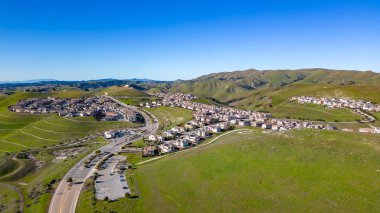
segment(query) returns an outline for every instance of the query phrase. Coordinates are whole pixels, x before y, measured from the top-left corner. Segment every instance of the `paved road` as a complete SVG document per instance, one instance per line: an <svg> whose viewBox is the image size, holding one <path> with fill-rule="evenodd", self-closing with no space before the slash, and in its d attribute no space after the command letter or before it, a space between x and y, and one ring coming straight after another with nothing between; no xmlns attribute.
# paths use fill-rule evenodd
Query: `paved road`
<svg viewBox="0 0 380 213"><path fill-rule="evenodd" d="M87 179L96 171L95 167L101 159L94 159L91 164L89 168L84 168L84 162L90 158L90 156L95 154L95 151L89 155L81 160L67 173L59 184L56 190L50 203L49 209L48 213L74 213L76 208L77 202L82 188L86 179ZM146 121L145 126L137 129L138 134L135 139L131 140L126 139L125 141L118 143L111 143L104 146L99 149L103 152L117 153L123 145L130 143L130 142L138 140L145 136L152 134L157 131L158 127L158 122L152 122L148 115L140 110L136 107L130 106L123 103L111 97L108 97L112 100L118 103L127 108L138 111L143 115ZM66 181L70 176L73 180L74 184L71 184ZM157 120L152 114L150 116Z"/></svg>

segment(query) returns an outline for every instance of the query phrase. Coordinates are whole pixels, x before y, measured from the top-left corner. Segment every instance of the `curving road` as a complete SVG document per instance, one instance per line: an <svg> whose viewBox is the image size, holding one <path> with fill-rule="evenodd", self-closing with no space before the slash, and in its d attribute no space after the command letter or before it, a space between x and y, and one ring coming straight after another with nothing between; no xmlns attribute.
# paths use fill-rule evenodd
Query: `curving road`
<svg viewBox="0 0 380 213"><path fill-rule="evenodd" d="M95 150L94 152L90 154L81 160L67 173L59 184L53 195L49 208L48 213L74 213L76 208L77 202L82 188L86 179L87 179L96 171L95 166L103 159L97 158L93 160L90 167L86 169L84 162L90 158L90 156L95 154ZM124 145L140 139L145 136L152 134L157 131L158 127L158 123L156 118L151 114L149 115L154 119L153 123L148 115L140 110L136 107L125 104L116 99L109 97L112 100L118 103L127 108L140 112L144 117L146 122L144 127L138 128L138 135L135 139L131 140L126 140L122 142L118 143L111 143L106 145L99 149L103 152L117 153L120 149ZM70 177L73 179L73 183L69 183L65 180Z"/></svg>

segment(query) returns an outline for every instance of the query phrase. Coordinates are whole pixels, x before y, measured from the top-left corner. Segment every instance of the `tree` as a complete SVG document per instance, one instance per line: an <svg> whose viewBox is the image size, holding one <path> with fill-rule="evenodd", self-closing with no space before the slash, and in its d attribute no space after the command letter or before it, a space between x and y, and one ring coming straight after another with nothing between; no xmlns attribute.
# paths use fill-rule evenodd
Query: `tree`
<svg viewBox="0 0 380 213"><path fill-rule="evenodd" d="M107 195L104 199L104 201L109 201L109 199Z"/></svg>

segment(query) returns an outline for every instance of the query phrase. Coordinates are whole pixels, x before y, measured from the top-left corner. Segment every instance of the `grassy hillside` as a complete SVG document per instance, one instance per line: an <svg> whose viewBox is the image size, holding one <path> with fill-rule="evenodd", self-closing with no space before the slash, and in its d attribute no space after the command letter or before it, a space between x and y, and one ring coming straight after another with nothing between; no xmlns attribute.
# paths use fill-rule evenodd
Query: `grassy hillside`
<svg viewBox="0 0 380 213"><path fill-rule="evenodd" d="M290 97L304 95L322 97L335 97L357 99L363 99L375 102L376 103L380 103L380 97L378 93L380 94L380 85L342 85L320 84L295 84L273 89L260 89L253 92L251 96L242 99L229 104L232 106L249 109L262 110L271 112L274 116L283 118L290 117L314 120L321 119L328 121L333 121L337 120L342 121L353 121L359 117L350 111L342 109L340 110L332 109L328 109L321 106L311 105L304 105L288 102Z"/></svg>
<svg viewBox="0 0 380 213"><path fill-rule="evenodd" d="M91 191L84 191L81 196L81 201L78 207L78 212L115 210L119 212L304 212L334 212L338 209L342 212L375 212L380 211L380 203L378 196L380 185L379 173L380 149L380 136L372 134L347 133L331 131L302 130L280 133L264 134L260 132L253 132L249 134L243 134L235 133L224 136L211 145L200 147L159 160L134 170L142 196L138 199L130 200L126 198L110 203L98 201L95 206L90 203Z"/></svg>
<svg viewBox="0 0 380 213"><path fill-rule="evenodd" d="M104 95L106 91L110 96L120 96L139 97L145 97L150 96L144 92L141 91L136 89L122 86L113 86L102 90L97 93L99 95Z"/></svg>
<svg viewBox="0 0 380 213"><path fill-rule="evenodd" d="M252 70L218 73L202 76L193 80L178 82L170 86L170 92L181 92L192 93L198 96L203 100L212 99L233 106L248 109L267 111L278 117L284 118L289 117L311 120L322 119L328 121L353 121L359 117L346 110L334 111L322 108L309 106L307 107L297 106L287 103L290 97L298 95L306 95L324 97L341 97L355 99L365 99L380 104L380 74L368 71L364 72L356 71L332 70L320 69L302 69L300 70L268 70L264 71ZM297 112L295 108L299 108Z"/></svg>
<svg viewBox="0 0 380 213"><path fill-rule="evenodd" d="M302 84L316 84L314 83L333 85L366 85L373 86L380 85L380 79L379 74L370 71L366 72L337 70L315 69L303 69L301 70L270 70L264 71L252 70L218 73L206 75L193 80L175 83L171 86L171 91L178 92L190 92L202 97L211 97L226 102L231 102L250 97L253 91L260 89L269 89L280 88L287 85Z"/></svg>
<svg viewBox="0 0 380 213"><path fill-rule="evenodd" d="M159 122L159 126L160 130L166 130L172 128L172 127L185 124L187 121L191 120L193 116L193 112L190 110L174 107L160 107L151 109L146 108L146 110L150 112L157 117L157 118Z"/></svg>
<svg viewBox="0 0 380 213"><path fill-rule="evenodd" d="M19 197L16 191L15 191L4 186L0 184L0 212L5 213L11 213L18 212L19 208Z"/></svg>

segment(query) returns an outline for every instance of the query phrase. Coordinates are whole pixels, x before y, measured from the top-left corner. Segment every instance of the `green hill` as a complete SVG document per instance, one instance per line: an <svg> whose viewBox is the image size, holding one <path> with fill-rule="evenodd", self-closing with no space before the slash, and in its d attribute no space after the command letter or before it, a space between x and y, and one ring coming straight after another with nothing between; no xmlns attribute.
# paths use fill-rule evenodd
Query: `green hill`
<svg viewBox="0 0 380 213"><path fill-rule="evenodd" d="M250 109L266 111L270 112L277 117L288 117L312 120L320 119L328 121L353 121L360 118L347 110L334 111L319 107L298 105L293 103L287 103L290 97L298 95L306 95L324 97L341 97L355 99L365 99L380 104L380 74L369 71L332 70L322 69L301 69L299 70L267 70L261 71L255 70L215 73L203 76L192 80L177 82L171 85L168 90L172 92L181 92L192 93L203 99L211 99L231 106Z"/></svg>
<svg viewBox="0 0 380 213"><path fill-rule="evenodd" d="M136 177L137 182L141 197L137 199L124 198L114 202L97 201L95 205L91 200L93 192L90 186L83 191L76 212L100 211L105 212L117 211L124 212L304 212L334 212L338 209L342 212L375 212L380 211L378 192L380 187L378 162L380 161L379 149L380 135L371 134L349 133L330 131L302 130L267 134L255 131L249 134L241 134L237 132L223 136L210 145L202 146L161 159L133 170L126 171L129 177Z"/></svg>
<svg viewBox="0 0 380 213"><path fill-rule="evenodd" d="M103 95L106 93L111 96L121 96L138 97L144 97L149 96L149 95L142 91L136 89L132 87L117 86L113 86L102 90L97 93L99 95Z"/></svg>
<svg viewBox="0 0 380 213"><path fill-rule="evenodd" d="M339 86L345 90L344 86L353 85L363 85L376 87L380 85L380 74L369 71L364 72L358 71L333 70L321 69L301 69L299 70L263 70L265 71L252 70L229 72L216 73L203 76L192 80L175 83L171 86L170 90L173 92L190 92L202 97L211 97L221 101L230 103L250 97L256 92L266 89L277 89L289 85L306 84L310 85L317 84L323 84ZM365 93L364 89L361 93Z"/></svg>

